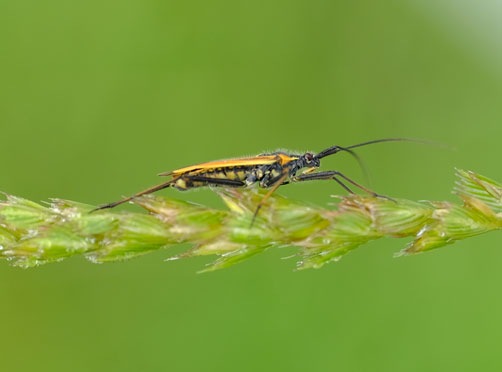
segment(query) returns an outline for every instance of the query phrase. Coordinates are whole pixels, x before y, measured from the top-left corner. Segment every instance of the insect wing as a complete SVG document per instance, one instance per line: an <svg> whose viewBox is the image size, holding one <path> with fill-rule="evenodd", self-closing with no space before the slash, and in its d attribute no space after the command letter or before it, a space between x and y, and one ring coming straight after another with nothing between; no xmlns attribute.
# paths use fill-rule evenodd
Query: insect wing
<svg viewBox="0 0 502 372"><path fill-rule="evenodd" d="M243 167L250 166L263 165L272 164L278 161L278 157L275 155L267 155L265 156L259 156L244 158L238 158L221 160L202 163L175 170L168 172L160 173L159 176L178 176L190 172L194 172L203 171L208 169L221 168Z"/></svg>

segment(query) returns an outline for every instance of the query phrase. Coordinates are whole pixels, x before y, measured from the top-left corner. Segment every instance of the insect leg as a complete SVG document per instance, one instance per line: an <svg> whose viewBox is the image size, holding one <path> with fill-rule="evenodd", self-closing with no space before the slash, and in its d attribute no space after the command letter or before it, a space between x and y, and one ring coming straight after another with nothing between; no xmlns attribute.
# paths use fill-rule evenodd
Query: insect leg
<svg viewBox="0 0 502 372"><path fill-rule="evenodd" d="M338 171L323 171L315 173L308 174L304 174L296 176L291 180L294 182L299 182L317 180L334 180L344 189L349 193L354 194L354 193L340 178L358 188L371 195L375 197L380 197L384 198L389 199L387 196L381 195L358 183L346 176L342 173Z"/></svg>
<svg viewBox="0 0 502 372"><path fill-rule="evenodd" d="M271 181L272 186L265 196L262 199L257 206L252 219L251 226L252 227L257 216L260 210L264 204L277 189L278 187L282 185L288 176L288 172L286 169L279 177L274 180Z"/></svg>
<svg viewBox="0 0 502 372"><path fill-rule="evenodd" d="M102 205L96 208L91 211L92 212L99 210L112 208L119 205L127 202L134 199L135 198L143 195L152 193L159 190L169 187L177 180L175 179L174 179L158 185L157 185L147 189L128 197L122 199L118 201Z"/></svg>
<svg viewBox="0 0 502 372"><path fill-rule="evenodd" d="M189 181L200 182L206 183L207 185L220 186L237 187L241 187L245 186L245 183L239 180L225 179L216 178L201 176L195 175L197 176L188 176L185 178Z"/></svg>
<svg viewBox="0 0 502 372"><path fill-rule="evenodd" d="M106 204L98 207L91 211L92 212L99 210L112 208L114 207L132 200L137 197L155 192L171 186L176 186L176 181L183 177L186 181L201 182L210 185L223 186L236 187L240 187L245 186L243 182L236 180L221 179L199 176L182 176L152 187L147 189L128 197L122 199L118 201Z"/></svg>

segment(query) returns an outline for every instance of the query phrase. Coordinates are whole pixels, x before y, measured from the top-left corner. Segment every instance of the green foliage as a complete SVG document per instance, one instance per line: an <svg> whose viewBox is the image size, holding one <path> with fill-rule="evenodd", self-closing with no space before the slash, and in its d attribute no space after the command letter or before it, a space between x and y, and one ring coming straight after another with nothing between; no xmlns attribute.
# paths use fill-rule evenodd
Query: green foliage
<svg viewBox="0 0 502 372"><path fill-rule="evenodd" d="M287 199L276 194L268 200L251 227L251 221L257 205L263 199L264 191L256 189L221 189L217 191L228 206L228 210L218 210L162 197L149 195L135 199L133 203L146 210L149 214L126 212L117 209L92 212L93 206L57 199L52 200L48 207L11 195L6 195L6 200L0 204L0 256L21 267L31 267L60 260L78 254L83 255L92 262L99 263L128 259L162 248L182 243L192 243L194 248L170 259L207 255L219 255L218 259L203 271L225 268L270 248L293 246L299 249L298 269L319 268L329 262L337 260L350 251L369 241L383 237L414 237L414 239L399 255L406 255L432 250L475 235L502 228L502 186L496 182L472 172L459 170L457 174L458 180L454 191L463 201L462 206L446 202L418 202L353 195L343 197L335 209L323 209Z"/></svg>

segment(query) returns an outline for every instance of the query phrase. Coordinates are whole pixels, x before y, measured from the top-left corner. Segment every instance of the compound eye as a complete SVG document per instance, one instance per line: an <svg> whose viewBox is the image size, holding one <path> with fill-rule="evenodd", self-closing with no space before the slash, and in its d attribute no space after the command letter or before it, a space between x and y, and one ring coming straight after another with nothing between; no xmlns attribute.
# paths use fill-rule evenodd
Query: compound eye
<svg viewBox="0 0 502 372"><path fill-rule="evenodd" d="M313 161L313 154L309 153L306 153L305 156L306 161L309 163Z"/></svg>

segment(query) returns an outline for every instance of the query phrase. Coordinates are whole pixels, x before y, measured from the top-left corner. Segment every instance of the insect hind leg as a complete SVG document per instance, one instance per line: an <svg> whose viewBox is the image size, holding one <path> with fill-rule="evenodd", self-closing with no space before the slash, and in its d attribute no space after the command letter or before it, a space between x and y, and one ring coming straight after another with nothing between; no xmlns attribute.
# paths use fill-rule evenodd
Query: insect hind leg
<svg viewBox="0 0 502 372"><path fill-rule="evenodd" d="M106 204L99 206L91 211L92 212L99 211L97 210L109 209L117 206L132 200L137 197L155 192L174 185L175 180L177 179L174 179L158 185L157 185L137 193L133 195L111 203Z"/></svg>
<svg viewBox="0 0 502 372"><path fill-rule="evenodd" d="M284 173L277 177L273 180L270 182L271 186L270 190L269 190L258 204L254 213L252 219L250 227L252 227L257 217L260 210L266 202L271 196L278 188L279 186L284 185L288 176L288 173L284 172Z"/></svg>
<svg viewBox="0 0 502 372"><path fill-rule="evenodd" d="M186 177L187 181L194 182L198 182L208 186L224 186L237 188L238 187L242 187L246 185L243 181L230 179L218 178L203 176L194 175L196 176L190 176Z"/></svg>

